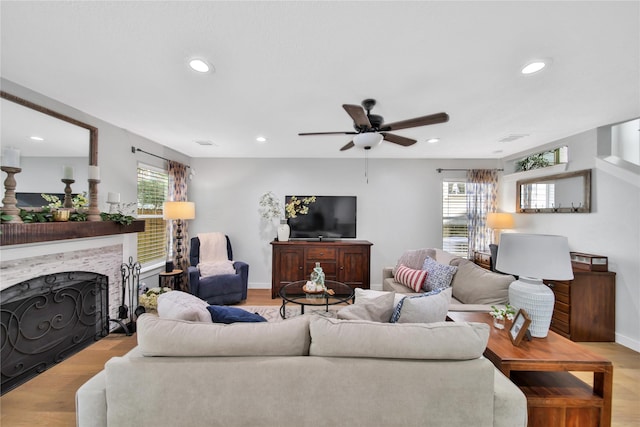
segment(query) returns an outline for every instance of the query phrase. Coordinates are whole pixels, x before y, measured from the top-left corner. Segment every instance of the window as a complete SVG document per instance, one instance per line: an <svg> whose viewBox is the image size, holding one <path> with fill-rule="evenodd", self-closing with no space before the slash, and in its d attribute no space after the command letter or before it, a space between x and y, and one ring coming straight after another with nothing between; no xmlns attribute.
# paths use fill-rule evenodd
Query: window
<svg viewBox="0 0 640 427"><path fill-rule="evenodd" d="M442 246L443 250L465 258L468 256L468 238L467 201L466 182L443 182L442 201L443 241Z"/></svg>
<svg viewBox="0 0 640 427"><path fill-rule="evenodd" d="M167 171L140 164L137 170L137 184L138 218L145 220L145 231L138 234L138 249L137 254L138 260L141 264L165 261L167 252L166 243L166 223L163 219L163 202L167 199L169 178Z"/></svg>

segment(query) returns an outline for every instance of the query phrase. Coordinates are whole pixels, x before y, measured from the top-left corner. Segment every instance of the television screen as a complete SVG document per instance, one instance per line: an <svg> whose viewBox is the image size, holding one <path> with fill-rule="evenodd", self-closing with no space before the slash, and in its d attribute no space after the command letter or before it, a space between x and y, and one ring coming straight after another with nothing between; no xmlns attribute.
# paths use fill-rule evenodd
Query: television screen
<svg viewBox="0 0 640 427"><path fill-rule="evenodd" d="M356 196L316 196L316 201L308 205L309 209L307 215L299 215L295 218L290 218L288 221L291 231L290 237L294 239L325 239L356 238ZM296 195L295 197L300 200L310 196L300 196ZM293 196L286 196L285 201L287 204Z"/></svg>

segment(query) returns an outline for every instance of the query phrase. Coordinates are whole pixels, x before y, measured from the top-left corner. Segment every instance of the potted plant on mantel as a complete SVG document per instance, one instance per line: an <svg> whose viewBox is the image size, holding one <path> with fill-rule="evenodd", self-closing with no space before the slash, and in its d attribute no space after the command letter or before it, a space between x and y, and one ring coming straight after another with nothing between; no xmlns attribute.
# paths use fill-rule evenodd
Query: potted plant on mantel
<svg viewBox="0 0 640 427"><path fill-rule="evenodd" d="M284 204L284 209L277 195L270 191L261 196L259 203L259 210L262 218L268 221L278 218L281 224L278 226L277 237L278 241L289 241L290 229L287 220L290 218L294 218L298 215L304 215L308 213L308 205L315 202L316 197L312 196L300 199L295 196L291 197L288 203Z"/></svg>

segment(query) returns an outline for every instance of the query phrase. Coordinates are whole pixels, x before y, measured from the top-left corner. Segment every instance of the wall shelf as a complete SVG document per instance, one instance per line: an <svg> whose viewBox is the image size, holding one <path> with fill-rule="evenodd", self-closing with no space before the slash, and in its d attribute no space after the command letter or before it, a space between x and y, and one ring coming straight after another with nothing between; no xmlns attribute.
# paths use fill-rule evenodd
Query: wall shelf
<svg viewBox="0 0 640 427"><path fill-rule="evenodd" d="M122 225L112 221L78 222L70 222L24 223L6 223L0 224L0 246L4 246L42 242L104 236L129 233L143 232L145 228L145 222L142 220L136 220L130 225Z"/></svg>

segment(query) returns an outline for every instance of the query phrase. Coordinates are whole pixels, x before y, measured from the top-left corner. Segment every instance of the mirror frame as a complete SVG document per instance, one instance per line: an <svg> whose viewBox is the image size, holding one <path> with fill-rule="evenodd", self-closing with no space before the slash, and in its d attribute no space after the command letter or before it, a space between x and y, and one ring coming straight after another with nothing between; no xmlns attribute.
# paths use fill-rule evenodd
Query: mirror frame
<svg viewBox="0 0 640 427"><path fill-rule="evenodd" d="M95 127L47 108L6 92L0 90L0 97L7 100L48 115L58 119L89 130L90 139L89 154L89 165L98 166L98 129Z"/></svg>
<svg viewBox="0 0 640 427"><path fill-rule="evenodd" d="M586 213L591 212L591 169L570 172L517 181L516 184L516 213ZM521 189L522 185L537 183L542 183L549 181L567 179L577 177L583 177L583 195L584 205L580 207L541 208L521 208Z"/></svg>

